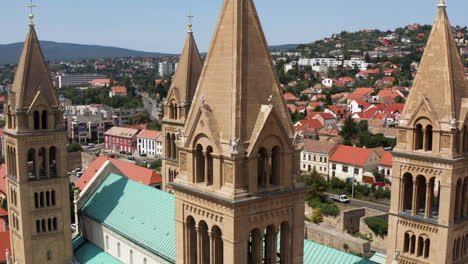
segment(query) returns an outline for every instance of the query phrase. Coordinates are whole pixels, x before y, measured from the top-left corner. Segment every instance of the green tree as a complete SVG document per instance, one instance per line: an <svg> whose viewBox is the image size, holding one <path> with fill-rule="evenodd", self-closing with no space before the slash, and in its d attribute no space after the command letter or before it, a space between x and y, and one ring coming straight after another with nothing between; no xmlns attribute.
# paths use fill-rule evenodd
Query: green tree
<svg viewBox="0 0 468 264"><path fill-rule="evenodd" d="M316 210L315 208L310 219L311 222L317 224L321 224L319 223L323 222L323 217L322 210L320 208L316 208Z"/></svg>
<svg viewBox="0 0 468 264"><path fill-rule="evenodd" d="M79 152L83 151L83 149L81 145L77 143L72 143L67 145L67 152Z"/></svg>
<svg viewBox="0 0 468 264"><path fill-rule="evenodd" d="M147 129L159 131L162 131L162 127L160 123L158 122L160 121L155 120L153 121L152 122L148 124Z"/></svg>
<svg viewBox="0 0 468 264"><path fill-rule="evenodd" d="M131 123L134 125L141 124L146 124L150 121L150 117L148 113L143 111L142 111L134 114L131 119Z"/></svg>
<svg viewBox="0 0 468 264"><path fill-rule="evenodd" d="M398 96L394 98L395 103L405 103L405 99L401 96Z"/></svg>

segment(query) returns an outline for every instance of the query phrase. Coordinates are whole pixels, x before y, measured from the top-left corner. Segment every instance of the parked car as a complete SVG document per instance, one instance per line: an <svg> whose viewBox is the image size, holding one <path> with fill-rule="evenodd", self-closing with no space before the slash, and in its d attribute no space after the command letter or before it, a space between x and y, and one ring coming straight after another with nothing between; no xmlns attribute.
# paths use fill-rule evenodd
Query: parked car
<svg viewBox="0 0 468 264"><path fill-rule="evenodd" d="M131 156L127 158L129 159L127 160L131 160L134 161L135 159L135 157Z"/></svg>
<svg viewBox="0 0 468 264"><path fill-rule="evenodd" d="M376 186L380 186L384 187L385 185L385 183L380 181L378 181L373 184Z"/></svg>
<svg viewBox="0 0 468 264"><path fill-rule="evenodd" d="M346 195L342 194L340 195L333 195L329 197L331 200L342 203L349 203L350 201L348 197Z"/></svg>

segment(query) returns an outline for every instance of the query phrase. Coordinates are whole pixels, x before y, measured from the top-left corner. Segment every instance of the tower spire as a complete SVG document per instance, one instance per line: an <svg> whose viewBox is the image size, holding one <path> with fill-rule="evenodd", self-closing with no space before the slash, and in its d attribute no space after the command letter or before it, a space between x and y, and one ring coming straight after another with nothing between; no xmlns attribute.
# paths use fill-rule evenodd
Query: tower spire
<svg viewBox="0 0 468 264"><path fill-rule="evenodd" d="M447 6L445 2L445 0L440 0L439 5L438 3L438 7L442 8L446 8Z"/></svg>
<svg viewBox="0 0 468 264"><path fill-rule="evenodd" d="M189 20L188 27L189 28L188 31L189 33L193 33L193 27L192 20L194 17L191 12L191 9L189 12L189 15L187 16Z"/></svg>
<svg viewBox="0 0 468 264"><path fill-rule="evenodd" d="M30 5L29 3L28 8L30 8L29 21L30 19L29 24L30 26L34 26L35 25L34 20L35 16L34 15L33 8L37 7L37 6L33 4L33 0L30 0Z"/></svg>

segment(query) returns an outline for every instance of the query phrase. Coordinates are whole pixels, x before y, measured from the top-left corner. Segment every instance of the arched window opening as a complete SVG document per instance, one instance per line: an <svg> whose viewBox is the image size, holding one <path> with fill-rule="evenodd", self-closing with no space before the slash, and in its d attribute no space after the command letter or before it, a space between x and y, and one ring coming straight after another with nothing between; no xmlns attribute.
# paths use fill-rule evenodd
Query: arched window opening
<svg viewBox="0 0 468 264"><path fill-rule="evenodd" d="M440 195L440 183L436 179L434 176L429 182L429 186L430 190L429 195L430 195L429 199L430 203L429 208L431 208L431 212L429 212L429 217L438 218L439 213Z"/></svg>
<svg viewBox="0 0 468 264"><path fill-rule="evenodd" d="M416 205L417 213L422 214L426 213L425 212L426 206L426 188L427 190L426 184L426 180L424 176L420 175L419 175L416 180L417 187L416 185L417 190L416 195L417 193L417 198Z"/></svg>
<svg viewBox="0 0 468 264"><path fill-rule="evenodd" d="M247 263L250 264L256 264L261 263L263 254L262 253L263 249L262 240L262 234L259 229L255 229L250 232L249 236L248 247L248 258Z"/></svg>
<svg viewBox="0 0 468 264"><path fill-rule="evenodd" d="M39 197L38 193L34 193L35 208L39 208Z"/></svg>
<svg viewBox="0 0 468 264"><path fill-rule="evenodd" d="M129 257L130 260L130 264L133 264L133 250L130 250Z"/></svg>
<svg viewBox="0 0 468 264"><path fill-rule="evenodd" d="M462 180L460 179L457 181L456 190L455 209L454 218L457 219L461 217L462 195Z"/></svg>
<svg viewBox="0 0 468 264"><path fill-rule="evenodd" d="M403 202L403 210L406 211L411 211L412 209L413 186L413 179L411 174L408 173L403 176L403 198L402 196Z"/></svg>
<svg viewBox="0 0 468 264"><path fill-rule="evenodd" d="M171 140L171 136L168 132L166 136L166 143L165 148L166 154L166 158L170 158L172 157L171 148L172 150Z"/></svg>
<svg viewBox="0 0 468 264"><path fill-rule="evenodd" d="M40 220L36 220L36 233L41 233L41 225Z"/></svg>
<svg viewBox="0 0 468 264"><path fill-rule="evenodd" d="M117 243L117 254L120 259L121 256L120 244L118 241Z"/></svg>
<svg viewBox="0 0 468 264"><path fill-rule="evenodd" d="M47 207L51 207L51 195L50 191L46 191L46 205Z"/></svg>
<svg viewBox="0 0 468 264"><path fill-rule="evenodd" d="M55 147L51 147L49 151L49 162L50 176L52 177L56 177L57 175L57 148Z"/></svg>
<svg viewBox="0 0 468 264"><path fill-rule="evenodd" d="M464 127L463 140L463 152L468 152L468 127L466 126Z"/></svg>
<svg viewBox="0 0 468 264"><path fill-rule="evenodd" d="M276 263L277 253L277 235L276 228L272 225L271 225L266 228L265 243L264 241L265 245L264 259L265 263Z"/></svg>
<svg viewBox="0 0 468 264"><path fill-rule="evenodd" d="M8 105L7 116L7 125L9 129L10 129L14 128L12 126L12 120L11 109L10 105Z"/></svg>
<svg viewBox="0 0 468 264"><path fill-rule="evenodd" d="M212 234L211 232L213 244L212 247L213 252L212 256L214 257L212 264L223 264L223 246L222 233L219 227L215 226L212 229Z"/></svg>
<svg viewBox="0 0 468 264"><path fill-rule="evenodd" d="M51 191L51 205L54 206L56 205L56 198L55 191Z"/></svg>
<svg viewBox="0 0 468 264"><path fill-rule="evenodd" d="M424 257L425 258L429 258L430 254L430 240L428 237L425 241Z"/></svg>
<svg viewBox="0 0 468 264"><path fill-rule="evenodd" d="M205 159L203 153L203 148L199 143L196 147L195 159L196 165L196 182L199 183L203 182L204 180L205 163Z"/></svg>
<svg viewBox="0 0 468 264"><path fill-rule="evenodd" d="M172 148L171 152L172 154L172 158L173 160L177 160L177 152L176 139L175 134L172 134Z"/></svg>
<svg viewBox="0 0 468 264"><path fill-rule="evenodd" d="M206 171L207 175L206 176L206 184L208 185L212 185L213 183L213 158L212 156L213 150L211 146L208 146L206 150L206 166L207 164Z"/></svg>
<svg viewBox="0 0 468 264"><path fill-rule="evenodd" d="M41 119L42 125L42 129L48 129L48 123L47 125L48 119L48 115L47 110L43 110L42 113Z"/></svg>
<svg viewBox="0 0 468 264"><path fill-rule="evenodd" d="M199 263L209 263L210 259L210 249L209 245L210 245L208 232L208 228L207 224L203 221L201 221L198 226L198 232L199 246L202 247L198 249L198 250L201 255L199 257Z"/></svg>
<svg viewBox="0 0 468 264"><path fill-rule="evenodd" d="M176 103L174 106L174 119L177 120L178 118L178 106Z"/></svg>
<svg viewBox="0 0 468 264"><path fill-rule="evenodd" d="M174 119L174 105L172 102L169 106L170 111L169 112L169 119Z"/></svg>
<svg viewBox="0 0 468 264"><path fill-rule="evenodd" d="M188 264L197 264L198 255L197 248L197 236L195 224L195 220L190 216L187 217L186 226L186 236L187 252L185 252L186 255L188 259Z"/></svg>
<svg viewBox="0 0 468 264"><path fill-rule="evenodd" d="M415 135L415 149L418 150L422 150L424 146L424 137L423 128L421 124L419 124L416 126Z"/></svg>
<svg viewBox="0 0 468 264"><path fill-rule="evenodd" d="M468 202L466 202L468 198L468 178L465 178L463 182L462 198L460 206L461 208L460 207L461 216L464 217L468 216Z"/></svg>
<svg viewBox="0 0 468 264"><path fill-rule="evenodd" d="M40 128L40 115L39 111L35 110L37 111L34 111L33 115L34 123L34 128L35 130L39 130Z"/></svg>
<svg viewBox="0 0 468 264"><path fill-rule="evenodd" d="M41 223L42 232L47 232L46 225L46 221L47 220L43 219L42 218Z"/></svg>
<svg viewBox="0 0 468 264"><path fill-rule="evenodd" d="M279 248L280 256L280 264L283 264L288 263L288 259L289 259L291 241L290 236L290 228L288 223L286 222L285 222L281 224L280 229L280 250Z"/></svg>
<svg viewBox="0 0 468 264"><path fill-rule="evenodd" d="M36 177L36 173L35 169L36 165L35 158L35 149L29 149L28 153L27 166L28 174L29 178L34 178Z"/></svg>
<svg viewBox="0 0 468 264"><path fill-rule="evenodd" d="M424 238L420 236L418 239L417 255L417 257L419 257L423 255L424 243Z"/></svg>
<svg viewBox="0 0 468 264"><path fill-rule="evenodd" d="M40 192L40 208L44 208L44 192Z"/></svg>
<svg viewBox="0 0 468 264"><path fill-rule="evenodd" d="M109 238L106 234L105 243L105 249L108 250L109 250Z"/></svg>
<svg viewBox="0 0 468 264"><path fill-rule="evenodd" d="M416 243L416 236L413 234L410 239L410 254L414 254L415 253Z"/></svg>
<svg viewBox="0 0 468 264"><path fill-rule="evenodd" d="M57 218L55 216L53 219L53 229L55 232L58 228L57 222Z"/></svg>
<svg viewBox="0 0 468 264"><path fill-rule="evenodd" d="M53 230L52 223L52 219L49 218L47 221L48 225L48 230L49 232Z"/></svg>
<svg viewBox="0 0 468 264"><path fill-rule="evenodd" d="M409 233L405 233L404 238L403 252L405 253L409 252L410 242L410 235Z"/></svg>
<svg viewBox="0 0 468 264"><path fill-rule="evenodd" d="M261 148L258 153L258 188L264 188L266 184L267 180L266 182L268 167L268 156L267 152L265 148Z"/></svg>
<svg viewBox="0 0 468 264"><path fill-rule="evenodd" d="M272 150L271 165L270 184L274 185L278 185L277 186L281 184L280 180L281 170L281 158L280 149L277 145Z"/></svg>
<svg viewBox="0 0 468 264"><path fill-rule="evenodd" d="M425 134L426 142L425 150L428 151L432 151L433 147L433 127L430 125L429 124L426 128Z"/></svg>
<svg viewBox="0 0 468 264"><path fill-rule="evenodd" d="M39 168L39 176L41 177L45 177L47 176L46 169L46 152L45 148L40 148L38 154L38 158L39 158L38 162Z"/></svg>

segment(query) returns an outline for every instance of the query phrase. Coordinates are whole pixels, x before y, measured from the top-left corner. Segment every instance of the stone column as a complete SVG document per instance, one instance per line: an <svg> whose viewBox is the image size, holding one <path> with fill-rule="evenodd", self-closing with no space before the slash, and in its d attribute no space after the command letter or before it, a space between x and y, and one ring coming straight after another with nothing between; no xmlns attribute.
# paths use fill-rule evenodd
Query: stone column
<svg viewBox="0 0 468 264"><path fill-rule="evenodd" d="M198 226L195 227L197 234L197 259L198 257L197 263L199 264L203 264L203 246L202 229Z"/></svg>
<svg viewBox="0 0 468 264"><path fill-rule="evenodd" d="M413 189L412 206L412 215L416 215L417 213L418 208L417 203L418 198L417 200L418 195L417 190L418 192L417 183L416 179L414 179L413 182Z"/></svg>
<svg viewBox="0 0 468 264"><path fill-rule="evenodd" d="M215 258L216 260L216 251L215 247L216 245L215 238L212 232L213 231L208 231L209 245L209 255L210 257L209 264L214 264L216 263Z"/></svg>
<svg viewBox="0 0 468 264"><path fill-rule="evenodd" d="M51 176L50 171L49 150L48 148L45 148L44 157L44 162L46 173L46 177L50 178Z"/></svg>
<svg viewBox="0 0 468 264"><path fill-rule="evenodd" d="M271 169L271 152L269 151L268 150L265 159L266 159L265 164L265 174L266 172L265 179L265 185L266 189L269 189L270 187Z"/></svg>
<svg viewBox="0 0 468 264"><path fill-rule="evenodd" d="M425 214L425 218L430 218L432 215L433 197L433 193L432 190L434 187L430 180L426 185L426 195Z"/></svg>

